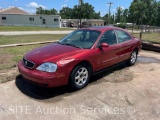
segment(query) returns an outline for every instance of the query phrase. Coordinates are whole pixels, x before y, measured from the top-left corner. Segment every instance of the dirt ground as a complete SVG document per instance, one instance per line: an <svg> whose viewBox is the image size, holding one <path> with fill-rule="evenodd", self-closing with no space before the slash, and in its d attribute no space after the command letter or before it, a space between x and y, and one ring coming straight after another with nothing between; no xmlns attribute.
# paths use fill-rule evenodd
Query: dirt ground
<svg viewBox="0 0 160 120"><path fill-rule="evenodd" d="M0 84L0 120L15 120L13 119L21 120L38 120L36 119L43 120L159 120L160 118L160 54L155 52L141 51L141 53L139 54L137 63L131 67L127 67L125 63L118 66L118 67L111 69L93 77L92 80L87 87L81 90L77 91L73 91L66 87L62 87L49 89L40 88L33 85L24 80L21 76L17 76L16 80L5 83Z"/></svg>

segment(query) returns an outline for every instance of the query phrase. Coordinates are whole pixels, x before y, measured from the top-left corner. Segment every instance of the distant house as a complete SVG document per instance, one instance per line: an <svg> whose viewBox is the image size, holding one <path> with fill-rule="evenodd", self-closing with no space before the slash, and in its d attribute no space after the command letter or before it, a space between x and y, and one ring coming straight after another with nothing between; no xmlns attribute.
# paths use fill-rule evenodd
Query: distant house
<svg viewBox="0 0 160 120"><path fill-rule="evenodd" d="M10 7L12 8L8 8L0 10L0 14L24 14L22 15L28 14L28 13L16 7Z"/></svg>
<svg viewBox="0 0 160 120"><path fill-rule="evenodd" d="M49 27L53 27L60 28L61 26L61 19L60 15L39 15L29 14L26 12L16 7L11 7L13 8L9 8L1 10L0 11L0 25L7 26L34 26Z"/></svg>

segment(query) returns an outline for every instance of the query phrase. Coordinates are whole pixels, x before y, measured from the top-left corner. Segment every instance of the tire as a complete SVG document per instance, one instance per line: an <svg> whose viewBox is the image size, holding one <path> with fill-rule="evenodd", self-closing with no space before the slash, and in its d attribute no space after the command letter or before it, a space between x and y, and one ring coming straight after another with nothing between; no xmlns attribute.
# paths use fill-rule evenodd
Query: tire
<svg viewBox="0 0 160 120"><path fill-rule="evenodd" d="M137 60L137 51L135 49L131 54L131 55L128 61L127 62L129 66L130 66L134 65Z"/></svg>
<svg viewBox="0 0 160 120"><path fill-rule="evenodd" d="M90 79L90 74L91 76L90 70L88 66L84 64L79 64L81 65L76 66L71 73L69 81L69 84L73 89L78 90L84 88L86 86L87 86L88 83Z"/></svg>

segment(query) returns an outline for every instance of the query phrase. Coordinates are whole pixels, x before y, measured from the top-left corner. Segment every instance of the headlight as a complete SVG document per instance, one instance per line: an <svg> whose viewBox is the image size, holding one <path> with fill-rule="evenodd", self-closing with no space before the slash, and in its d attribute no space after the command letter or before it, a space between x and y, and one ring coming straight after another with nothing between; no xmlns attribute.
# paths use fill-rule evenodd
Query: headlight
<svg viewBox="0 0 160 120"><path fill-rule="evenodd" d="M48 62L44 63L37 67L37 70L48 72L55 72L57 69L57 65L53 63L46 63Z"/></svg>

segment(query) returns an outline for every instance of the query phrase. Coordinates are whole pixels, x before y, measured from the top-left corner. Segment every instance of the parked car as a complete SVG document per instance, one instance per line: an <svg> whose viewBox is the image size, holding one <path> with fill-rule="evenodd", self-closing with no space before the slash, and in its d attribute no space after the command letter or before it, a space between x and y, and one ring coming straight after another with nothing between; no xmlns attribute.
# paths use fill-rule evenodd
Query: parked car
<svg viewBox="0 0 160 120"><path fill-rule="evenodd" d="M92 27L88 25L87 22L82 22L82 23L80 27L81 28L83 28Z"/></svg>
<svg viewBox="0 0 160 120"><path fill-rule="evenodd" d="M76 27L78 26L73 22L70 22L70 27L73 27L71 28Z"/></svg>
<svg viewBox="0 0 160 120"><path fill-rule="evenodd" d="M123 61L127 61L128 65L134 65L137 59L137 56L139 52L141 47L141 43L139 39L132 36L131 34L120 28L112 27L92 27L90 28L85 28L76 30L63 38L58 42L53 43L33 50L24 55L23 59L19 61L18 66L20 74L25 78L35 84L40 86L47 87L53 87L65 85L69 85L75 89L81 89L87 85L92 75L106 68L114 65Z"/></svg>

